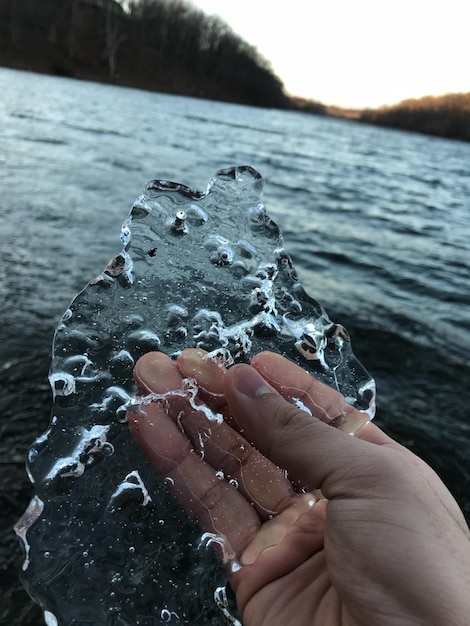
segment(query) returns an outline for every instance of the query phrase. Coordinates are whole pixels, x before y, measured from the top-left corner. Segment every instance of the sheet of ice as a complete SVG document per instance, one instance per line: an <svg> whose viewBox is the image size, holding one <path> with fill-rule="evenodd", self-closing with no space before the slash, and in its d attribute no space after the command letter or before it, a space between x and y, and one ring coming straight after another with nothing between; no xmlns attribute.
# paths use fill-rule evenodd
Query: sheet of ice
<svg viewBox="0 0 470 626"><path fill-rule="evenodd" d="M226 586L227 576L198 530L170 494L168 481L156 477L134 443L125 424L126 405L134 397L133 366L141 354L158 349L173 357L185 348L197 346L220 354L227 364L246 361L262 350L278 351L342 392L346 399L362 411L364 423L374 415L375 384L352 353L349 336L343 327L332 322L319 303L303 290L289 254L284 250L281 233L262 205L263 178L249 166L218 171L204 194L167 181L152 181L134 204L121 229L122 252L72 302L56 330L50 374L54 400L50 429L36 440L28 455L28 471L37 491L34 500L16 528L27 553L22 578L29 592L43 606L48 623L133 625L185 624L206 626L240 622ZM339 424L349 432L360 424Z"/></svg>

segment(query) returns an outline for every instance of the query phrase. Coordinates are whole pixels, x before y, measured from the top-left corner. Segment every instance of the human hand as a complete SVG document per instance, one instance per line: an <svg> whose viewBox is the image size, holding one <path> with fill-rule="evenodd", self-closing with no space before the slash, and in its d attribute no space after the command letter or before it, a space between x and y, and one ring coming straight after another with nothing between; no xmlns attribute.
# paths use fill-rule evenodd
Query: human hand
<svg viewBox="0 0 470 626"><path fill-rule="evenodd" d="M364 625L370 626L407 625L465 626L469 624L470 542L468 529L457 505L438 477L427 465L372 424L364 425L353 438L323 422L363 422L363 415L344 402L342 395L311 378L305 371L277 354L263 353L255 357L250 365L238 365L226 370L199 350L186 350L174 362L162 353L148 353L136 364L135 377L142 396L154 393L153 401L143 401L136 416L128 415L131 432L159 475L171 477L175 496L204 532L213 534L216 547L231 575L230 579L245 626ZM187 378L196 380L199 394L183 389ZM292 404L296 398L312 415ZM217 413L225 418L218 424ZM215 473L223 471L223 481Z"/></svg>

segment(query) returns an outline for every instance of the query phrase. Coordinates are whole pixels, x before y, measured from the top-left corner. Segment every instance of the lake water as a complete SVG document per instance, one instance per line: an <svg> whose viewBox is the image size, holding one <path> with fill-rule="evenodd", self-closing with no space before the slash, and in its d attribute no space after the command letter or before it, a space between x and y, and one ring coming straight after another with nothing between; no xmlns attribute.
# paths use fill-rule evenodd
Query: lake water
<svg viewBox="0 0 470 626"><path fill-rule="evenodd" d="M7 528L22 512L31 496L22 465L28 444L47 427L50 405L46 376L53 330L72 297L120 250L120 226L136 196L150 178L169 179L203 190L216 170L234 165L251 165L265 177L265 203L269 213L282 228L286 245L308 291L322 303L332 319L349 329L355 353L377 381L377 423L428 461L440 474L470 517L470 424L467 391L470 386L470 144L292 112L268 110L172 96L0 69L0 215L2 235L0 258L2 409L1 426L4 464L12 472L1 480L8 520L1 526ZM15 565L21 562L19 548L8 540L2 544L8 574L0 579L10 606L3 610L13 624L23 597L18 590L12 592Z"/></svg>

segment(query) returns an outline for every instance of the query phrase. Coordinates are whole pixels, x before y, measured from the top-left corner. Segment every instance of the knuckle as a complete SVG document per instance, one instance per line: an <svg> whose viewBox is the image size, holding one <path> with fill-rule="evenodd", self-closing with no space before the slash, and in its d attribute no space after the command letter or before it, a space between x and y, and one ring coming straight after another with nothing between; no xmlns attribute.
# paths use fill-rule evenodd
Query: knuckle
<svg viewBox="0 0 470 626"><path fill-rule="evenodd" d="M239 471L245 467L251 462L255 449L244 440L237 439L230 442L230 444L226 447L223 465L226 474L233 474Z"/></svg>
<svg viewBox="0 0 470 626"><path fill-rule="evenodd" d="M216 481L212 483L205 489L198 494L198 499L204 510L210 512L215 510L220 502L224 500L226 487L224 482L217 479L214 480Z"/></svg>
<svg viewBox="0 0 470 626"><path fill-rule="evenodd" d="M277 401L272 403L270 410L273 427L270 431L270 438L267 443L267 449L268 455L284 441L287 440L291 441L301 437L309 424L309 417L307 413L290 404L286 401L281 402Z"/></svg>

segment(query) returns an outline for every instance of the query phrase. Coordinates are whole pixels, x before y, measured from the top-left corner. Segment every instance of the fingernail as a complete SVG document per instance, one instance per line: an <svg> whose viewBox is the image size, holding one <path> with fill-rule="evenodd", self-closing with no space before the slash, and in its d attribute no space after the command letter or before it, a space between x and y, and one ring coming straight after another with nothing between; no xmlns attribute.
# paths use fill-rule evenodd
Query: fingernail
<svg viewBox="0 0 470 626"><path fill-rule="evenodd" d="M225 390L224 382L224 378L227 372L220 362L210 357L206 351L199 349L186 349L180 355L177 360L178 367L183 377L196 379L198 387L213 395L223 395Z"/></svg>
<svg viewBox="0 0 470 626"><path fill-rule="evenodd" d="M236 376L236 387L239 392L251 398L270 393L274 391L253 367L247 365L245 366L241 366L237 369Z"/></svg>
<svg viewBox="0 0 470 626"><path fill-rule="evenodd" d="M138 386L153 392L163 392L170 389L178 389L181 384L181 379L171 361L169 357L161 353L148 353L137 362L136 369L136 375Z"/></svg>
<svg viewBox="0 0 470 626"><path fill-rule="evenodd" d="M204 364L204 358L208 352L198 349L185 349L179 356L177 360L178 366L183 375L190 377L195 377L200 374Z"/></svg>
<svg viewBox="0 0 470 626"><path fill-rule="evenodd" d="M141 383L143 383L146 387L151 388L155 386L161 376L161 365L159 357L152 359L148 357L145 359L143 359L137 363L137 372Z"/></svg>

